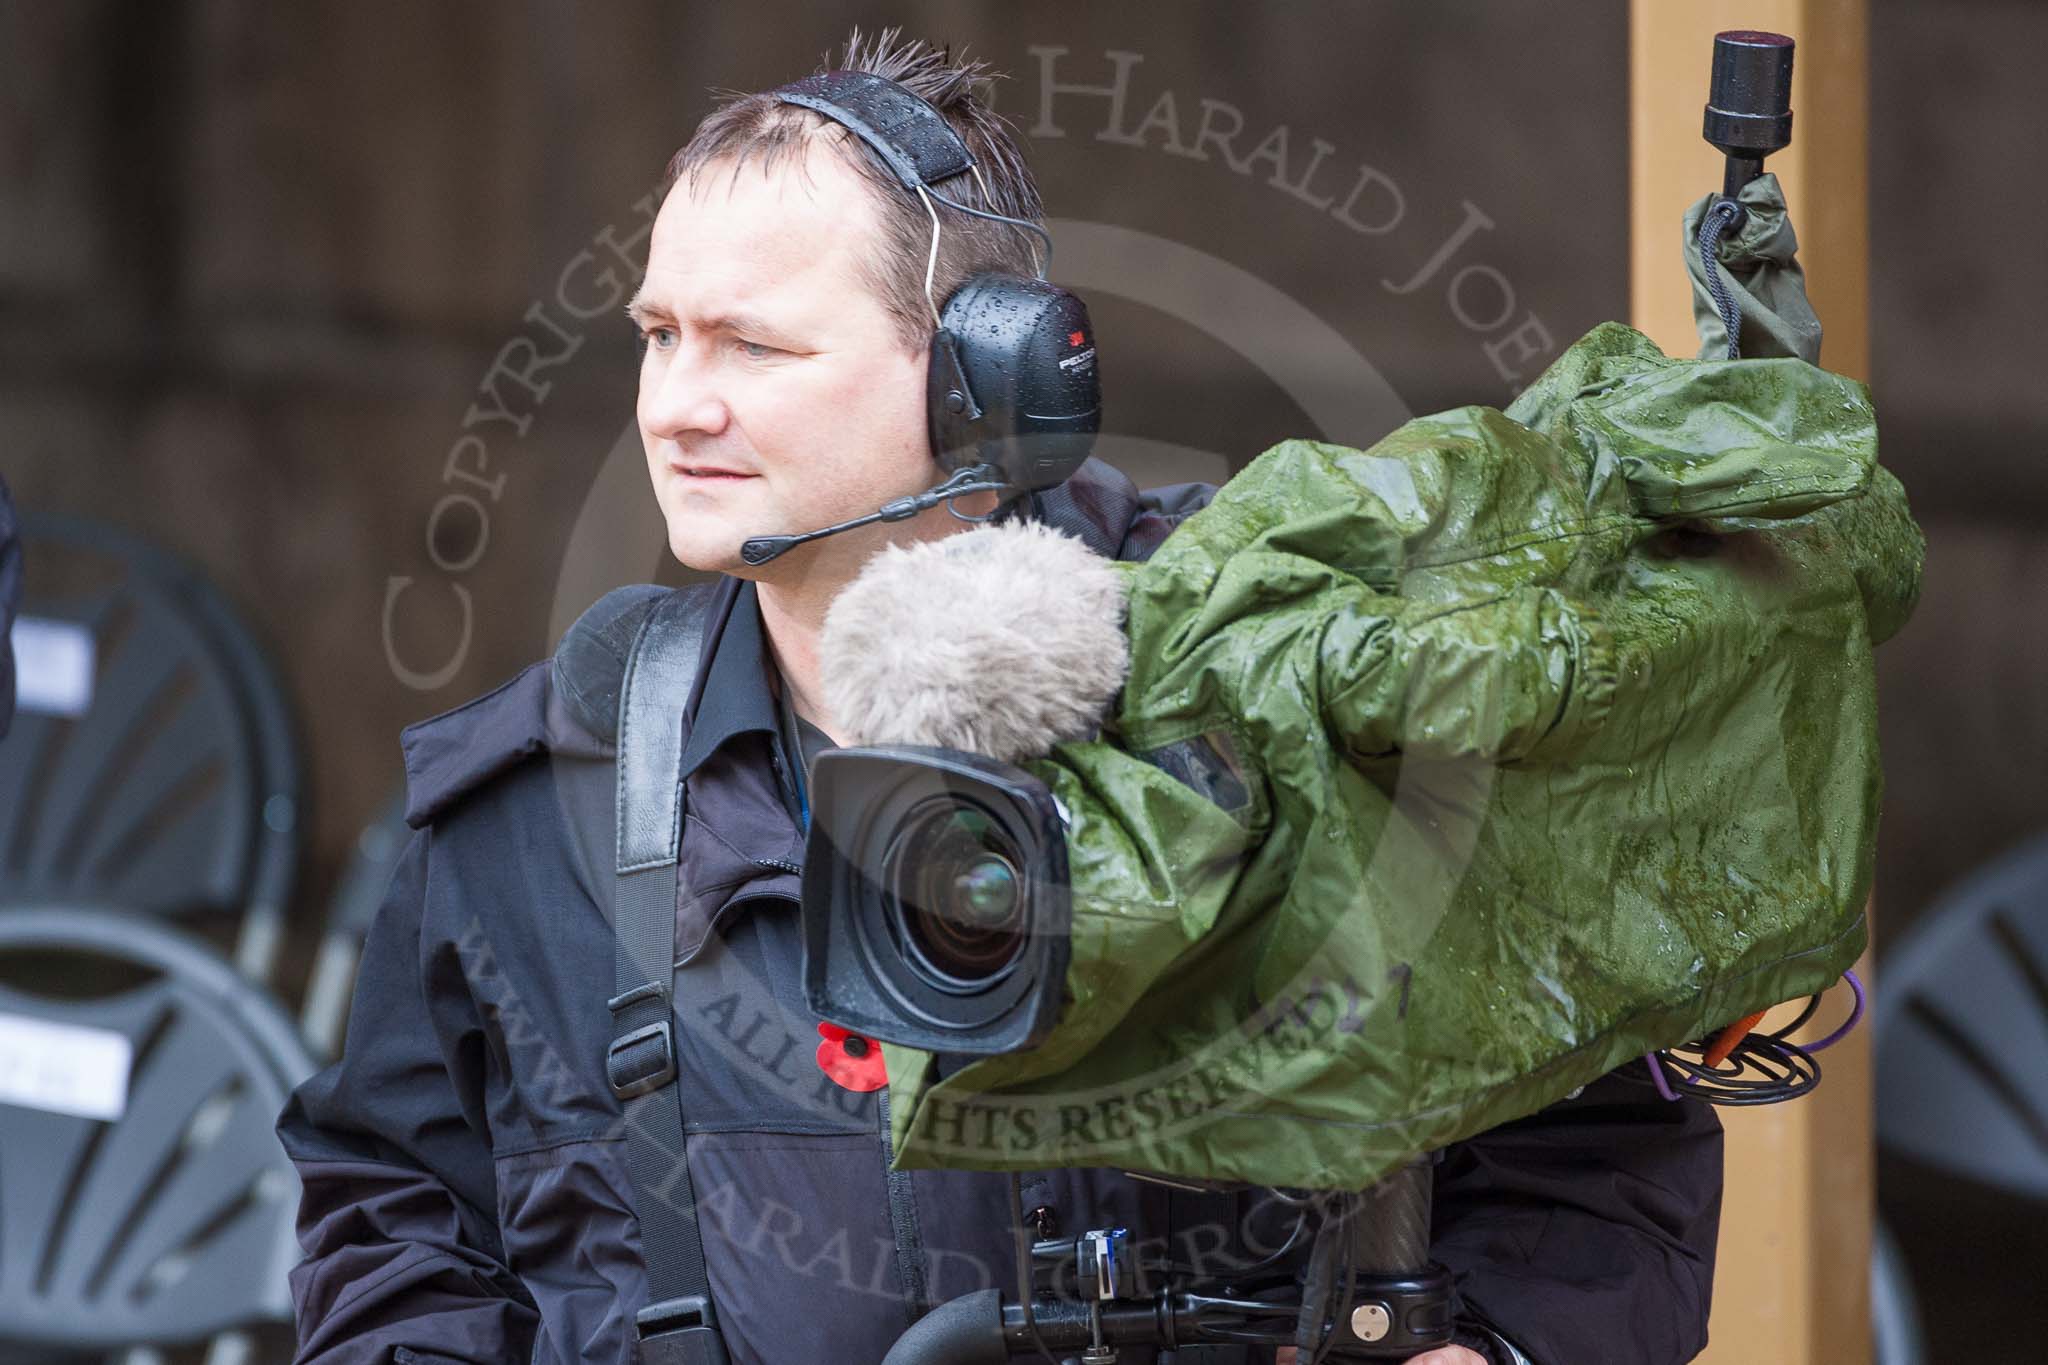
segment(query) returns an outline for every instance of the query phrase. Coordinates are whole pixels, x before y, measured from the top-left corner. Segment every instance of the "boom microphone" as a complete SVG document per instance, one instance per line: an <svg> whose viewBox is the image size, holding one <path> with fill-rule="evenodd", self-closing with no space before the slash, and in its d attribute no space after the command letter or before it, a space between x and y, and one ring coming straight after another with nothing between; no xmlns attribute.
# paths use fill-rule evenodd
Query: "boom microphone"
<svg viewBox="0 0 2048 1365"><path fill-rule="evenodd" d="M743 542L740 551L743 561L750 566L765 564L801 544L879 521L903 521L932 507L969 493L984 491L1002 491L1012 487L992 464L980 464L962 468L924 493L891 500L875 513L806 533L751 538ZM956 512L964 520L974 520Z"/></svg>

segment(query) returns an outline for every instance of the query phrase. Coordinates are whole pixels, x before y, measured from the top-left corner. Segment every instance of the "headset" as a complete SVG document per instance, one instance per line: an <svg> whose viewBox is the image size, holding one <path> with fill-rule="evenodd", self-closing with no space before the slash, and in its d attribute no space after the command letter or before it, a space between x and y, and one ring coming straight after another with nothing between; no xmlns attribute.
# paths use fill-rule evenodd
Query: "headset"
<svg viewBox="0 0 2048 1365"><path fill-rule="evenodd" d="M899 83L870 73L840 70L820 73L767 92L780 102L808 108L847 128L876 153L905 189L918 195L932 218L924 288L935 326L928 359L926 405L930 449L948 478L923 494L894 500L868 516L807 533L748 539L740 549L746 564L761 565L799 544L877 521L904 520L942 502L962 520L976 520L952 507L952 500L967 493L995 490L1004 498L1049 489L1067 480L1087 458L1100 424L1100 386L1093 329L1081 298L1046 281L1052 241L1040 225L959 202L935 189L936 183L970 173L985 204L992 202L970 150L937 109ZM932 292L941 225L933 201L972 216L1012 224L1039 237L1046 249L1036 277L985 271L966 280L940 306Z"/></svg>

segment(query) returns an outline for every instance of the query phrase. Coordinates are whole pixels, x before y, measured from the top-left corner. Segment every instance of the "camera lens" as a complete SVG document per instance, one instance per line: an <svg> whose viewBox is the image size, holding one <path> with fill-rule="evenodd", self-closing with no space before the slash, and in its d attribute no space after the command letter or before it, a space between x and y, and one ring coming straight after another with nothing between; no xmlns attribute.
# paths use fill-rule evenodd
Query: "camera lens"
<svg viewBox="0 0 2048 1365"><path fill-rule="evenodd" d="M955 879L953 890L966 917L983 926L998 926L1006 922L1014 910L1017 892L1015 870L1007 860L996 854L987 854L975 861Z"/></svg>
<svg viewBox="0 0 2048 1365"><path fill-rule="evenodd" d="M1000 978L1018 958L1024 946L1026 904L1018 849L996 821L980 808L951 798L938 798L911 812L889 851L881 882L888 890L889 921L908 962L930 985L949 991L981 988Z"/></svg>
<svg viewBox="0 0 2048 1365"><path fill-rule="evenodd" d="M975 753L923 746L834 748L819 754L813 771L813 819L806 845L801 915L805 999L814 1013L868 1036L939 1053L982 1057L1013 1053L1038 1044L1053 1028L1066 993L1073 916L1064 813L1043 781L1027 771Z"/></svg>

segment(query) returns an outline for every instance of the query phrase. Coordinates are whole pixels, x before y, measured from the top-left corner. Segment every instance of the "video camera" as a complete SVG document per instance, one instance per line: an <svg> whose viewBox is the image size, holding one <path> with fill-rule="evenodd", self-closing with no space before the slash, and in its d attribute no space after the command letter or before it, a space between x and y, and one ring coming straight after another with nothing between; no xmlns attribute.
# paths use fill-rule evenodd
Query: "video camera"
<svg viewBox="0 0 2048 1365"><path fill-rule="evenodd" d="M995 757L941 744L873 742L819 754L811 775L811 829L803 873L805 992L816 1014L873 1039L933 1055L935 1074L952 1075L979 1060L1023 1056L1050 1042L1076 998L1094 999L1118 972L1118 938L1077 932L1077 902L1089 897L1102 846L1074 847L1075 822L1054 784L1021 764L1027 749ZM1020 1213L1020 1285L1009 1303L990 1290L946 1303L912 1327L888 1361L995 1361L1076 1350L1090 1364L1113 1362L1121 1345L1296 1345L1317 1359L1404 1359L1452 1339L1449 1272L1430 1261L1431 1155L1401 1159L1364 1188L1275 1189L1301 1211L1288 1247L1225 1281L1206 1281L1162 1261L1147 1263L1125 1228L1095 1228L1069 1238L1026 1238ZM1790 135L1790 39L1752 32L1717 36L1705 136L1729 156L1729 175L1705 249L1742 223L1735 197ZM1204 856L1203 877L1233 879L1228 832L1238 823L1247 850L1265 818L1225 735L1183 737L1121 757L1156 769L1154 779L1114 768L1127 807L1170 788L1206 799ZM1682 1066L1655 1045L1648 1060L1661 1088L1676 1065L1687 1093L1740 1104L1801 1094L1820 1072L1780 1034L1733 1045L1735 1073L1761 1067L1766 1081L1731 1081L1728 1049L1697 1041L1705 1066ZM1793 985L1764 1003L1803 996L1859 947L1840 934L1832 957L1754 977L1751 991ZM1725 516L1792 518L1849 496L1849 474L1829 488L1814 474L1805 499L1771 507L1733 494ZM1592 347L1580 363L1611 378L1635 370L1660 404L1662 355ZM1573 728L1562 705L1523 750L1506 730L1487 753L1512 766ZM1384 1015L1407 1017L1409 977L1355 984ZM1530 640L1554 646L1580 628L1535 595ZM1338 758L1366 769L1365 782L1396 782L1367 736ZM1641 1024L1646 1030L1699 1022L1726 1001L1698 1001ZM1861 901L1846 883L1816 888L1812 900ZM1426 1153L1440 1134L1417 1127L1395 1137ZM1110 768L1067 773L1077 795ZM1640 517L1655 521L1653 494L1631 487ZM1129 1171L1141 1178L1186 1184L1183 1171ZM1160 847L1119 849L1127 864L1144 864ZM1521 406L1540 429L1540 384ZM1213 922L1183 907L1196 940ZM1740 321L1723 310L1733 354ZM1408 757L1420 764L1431 746L1418 740ZM1422 719L1408 737L1439 737ZM1670 501L1700 511L1681 488ZM1447 643L1418 633L1426 652ZM1450 1014L1467 1004L1446 994Z"/></svg>

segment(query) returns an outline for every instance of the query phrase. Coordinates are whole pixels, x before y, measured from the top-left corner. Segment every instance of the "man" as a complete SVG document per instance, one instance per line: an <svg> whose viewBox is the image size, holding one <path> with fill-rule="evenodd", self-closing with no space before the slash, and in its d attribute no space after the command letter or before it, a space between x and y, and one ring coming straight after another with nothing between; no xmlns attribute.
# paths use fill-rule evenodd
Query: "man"
<svg viewBox="0 0 2048 1365"><path fill-rule="evenodd" d="M1014 1279L1011 1187L995 1174L887 1171L885 1125L874 1081L828 1063L800 990L795 900L809 759L841 736L819 681L816 641L831 600L880 546L964 529L944 509L811 542L758 568L739 557L746 537L821 528L930 487L941 477L925 435L927 211L835 123L760 95L716 110L673 161L632 315L644 343L637 417L672 553L689 568L716 571L694 710L682 716L687 800L677 892L679 1083L712 1295L733 1361L873 1360L931 1303ZM613 953L606 849L584 852L572 813L584 797L606 798L619 658L631 637L621 600L609 595L557 653L491 694L406 731L410 841L366 947L344 1059L299 1089L278 1127L305 1180L300 1232L308 1257L294 1275L302 1360L627 1360L647 1288L619 1115L603 1071ZM1709 1112L1607 1078L1571 1101L1452 1149L1438 1170L1436 1255L1459 1275L1459 1344L1415 1358L1426 1365L1500 1363L1681 1362L1702 1347L1719 1195L1719 1129ZM1270 1246L1273 1205L1171 1191L1103 1171L1046 1171L1023 1182L1033 1218L1068 1232L1119 1224L1157 1235L1176 1257L1220 1266ZM889 33L849 43L842 66L892 78L940 109L972 149L997 212L1039 220L1037 191L1006 131L972 94L980 69ZM1146 497L1094 460L1065 485L1005 511L1052 520L1109 556L1145 556L1209 491L1193 485ZM977 270L1033 270L1025 234L947 211L932 280L937 300ZM987 493L960 500L963 514L995 510Z"/></svg>

